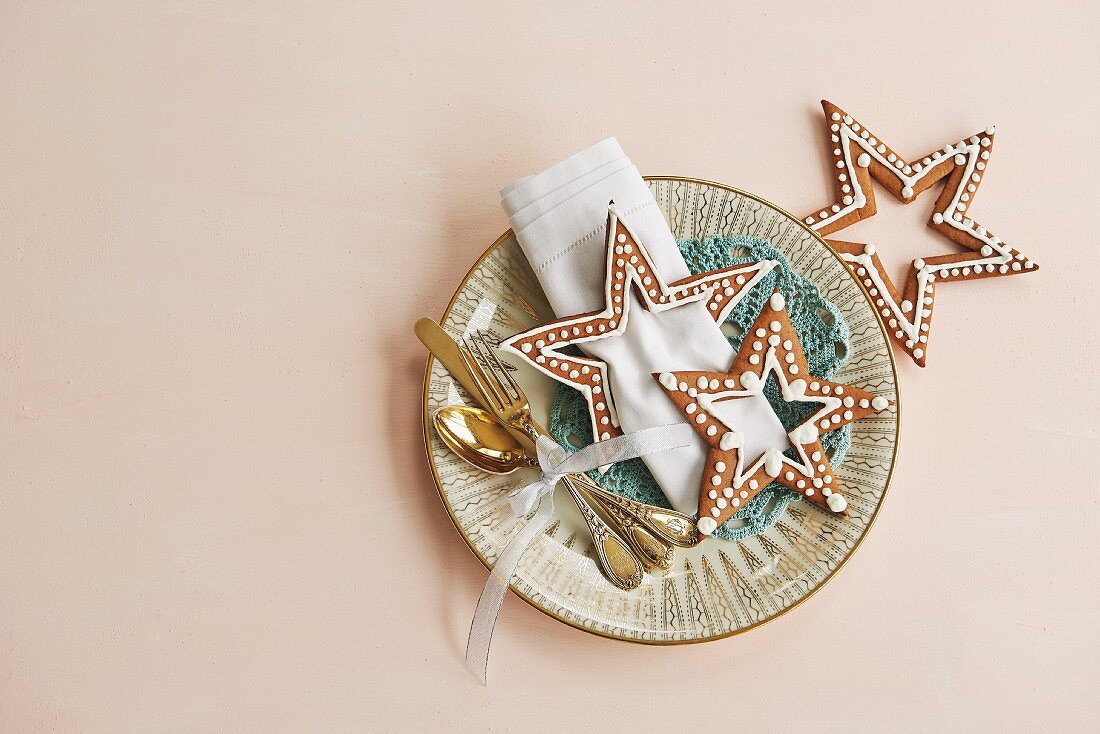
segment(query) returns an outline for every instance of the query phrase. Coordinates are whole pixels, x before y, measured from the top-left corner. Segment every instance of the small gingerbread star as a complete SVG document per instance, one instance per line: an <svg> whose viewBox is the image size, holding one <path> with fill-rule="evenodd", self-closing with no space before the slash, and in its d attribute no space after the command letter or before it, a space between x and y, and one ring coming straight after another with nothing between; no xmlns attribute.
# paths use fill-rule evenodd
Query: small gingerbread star
<svg viewBox="0 0 1100 734"><path fill-rule="evenodd" d="M912 264L903 292L899 293L871 245L827 239L868 290L876 306L897 341L919 366L925 366L936 283L1012 275L1037 270L1037 265L972 218L969 211L990 159L995 135L994 127L910 161L899 155L844 110L823 99L836 175L836 202L807 216L804 221L824 237L875 215L876 209L872 178L905 204L913 203L916 197L942 180L947 180L935 203L927 226L965 248L964 252L916 259Z"/></svg>
<svg viewBox="0 0 1100 734"><path fill-rule="evenodd" d="M721 324L744 295L776 266L776 261L768 260L712 271L666 284L643 244L638 241L612 203L609 208L604 307L601 311L567 317L512 336L501 342L501 346L525 359L536 368L553 378L579 390L587 401L595 439L607 439L622 433L608 381L608 366L604 360L562 352L564 348L573 345L583 348L586 344L623 334L626 330L630 313L632 286L642 307L651 312L662 312L694 303L704 303L709 316Z"/></svg>
<svg viewBox="0 0 1100 734"><path fill-rule="evenodd" d="M773 480L836 514L845 514L848 505L819 437L872 413L886 410L891 403L860 388L811 377L800 341L787 312L784 296L776 290L757 317L727 373L698 371L656 373L655 378L709 447L699 499L698 531L708 536ZM787 433L783 443L760 439L762 435L775 435L770 429L778 420L763 394L769 376L775 378L783 400L819 403L818 411ZM794 449L794 459L783 453L789 447ZM768 413L760 413L762 404Z"/></svg>

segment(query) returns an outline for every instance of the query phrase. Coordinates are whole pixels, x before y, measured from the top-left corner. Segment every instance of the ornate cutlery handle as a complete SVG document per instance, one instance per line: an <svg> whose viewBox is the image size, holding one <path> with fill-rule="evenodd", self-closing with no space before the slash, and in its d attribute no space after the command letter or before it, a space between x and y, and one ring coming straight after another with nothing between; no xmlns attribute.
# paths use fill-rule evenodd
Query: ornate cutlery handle
<svg viewBox="0 0 1100 734"><path fill-rule="evenodd" d="M598 560L609 580L618 587L628 591L639 587L644 577L644 569L640 561L631 550L603 520L586 500L581 490L576 485L572 474L562 480L579 508L592 535Z"/></svg>

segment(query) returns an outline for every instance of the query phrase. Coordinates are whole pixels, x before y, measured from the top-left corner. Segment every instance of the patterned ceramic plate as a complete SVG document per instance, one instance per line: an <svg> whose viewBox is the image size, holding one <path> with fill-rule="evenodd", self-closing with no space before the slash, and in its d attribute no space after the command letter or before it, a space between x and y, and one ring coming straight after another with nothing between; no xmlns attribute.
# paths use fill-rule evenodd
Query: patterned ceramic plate
<svg viewBox="0 0 1100 734"><path fill-rule="evenodd" d="M558 488L556 521L527 549L511 588L530 604L560 621L602 636L658 645L707 641L749 630L795 607L828 581L859 546L880 508L889 483L897 449L898 413L893 411L853 423L852 445L838 473L849 502L849 518L834 517L805 502L792 502L783 517L760 534L739 542L711 539L692 549L678 549L675 567L666 575L649 575L641 588L624 592L605 581L596 563L584 523L564 488ZM647 180L677 239L745 235L766 239L843 314L851 332L851 354L836 380L861 385L898 403L896 372L885 329L866 292L827 245L798 219L757 197L719 184L684 178L658 177ZM525 469L503 477L484 474L461 462L428 428L431 414L443 405L473 402L435 359L429 359L424 386L424 424L428 458L444 505L467 544L486 565L493 563L518 527L505 497L511 489L534 480L534 473ZM499 338L553 318L539 285L510 230L489 248L463 280L440 322L456 339L473 330L488 330ZM557 383L528 367L519 364L516 374L531 400L534 415L544 423Z"/></svg>

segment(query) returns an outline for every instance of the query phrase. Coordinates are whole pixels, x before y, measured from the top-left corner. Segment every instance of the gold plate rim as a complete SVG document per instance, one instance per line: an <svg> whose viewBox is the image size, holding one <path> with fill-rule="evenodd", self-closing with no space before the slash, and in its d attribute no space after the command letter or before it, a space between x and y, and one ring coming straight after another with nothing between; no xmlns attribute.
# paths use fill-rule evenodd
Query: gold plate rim
<svg viewBox="0 0 1100 734"><path fill-rule="evenodd" d="M648 639L618 635L587 627L545 608L510 583L509 590L536 610L568 626L597 637L650 646L670 646L706 643L741 635L782 617L800 606L828 584L856 553L870 532L886 499L896 465L901 435L901 394L898 371L889 334L878 310L874 307L870 294L859 278L852 277L854 281L870 304L880 331L887 345L887 353L894 381L896 413L894 447L882 494L864 530L852 548L821 582L796 601L768 618L735 630L705 637L672 640ZM488 572L493 567L471 542L459 523L443 489L441 480L431 456L430 420L428 401L431 373L436 358L429 353L426 363L422 387L422 437L425 454L437 492L451 522L464 542ZM771 207L787 216L813 237L849 272L847 264L819 234L784 208L762 197L720 182L693 177L672 175L651 175L642 177L647 182L656 180L695 183L714 187L728 191ZM474 272L514 231L507 229L474 262L463 277L440 317L440 323L444 322L457 300L459 294Z"/></svg>

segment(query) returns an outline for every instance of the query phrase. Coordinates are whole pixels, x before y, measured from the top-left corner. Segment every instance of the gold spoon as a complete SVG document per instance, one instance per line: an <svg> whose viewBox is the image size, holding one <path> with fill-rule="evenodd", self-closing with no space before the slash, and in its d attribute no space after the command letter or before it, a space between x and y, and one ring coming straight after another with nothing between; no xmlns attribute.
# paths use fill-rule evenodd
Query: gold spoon
<svg viewBox="0 0 1100 734"><path fill-rule="evenodd" d="M582 490L614 523L647 565L663 570L670 569L674 556L672 545L687 547L695 546L700 539L693 519L683 513L637 502L603 490L583 474L571 475ZM508 473L522 466L537 467L537 462L528 456L519 441L487 411L465 406L449 406L438 410L434 417L437 431L444 442L469 463L494 473Z"/></svg>

